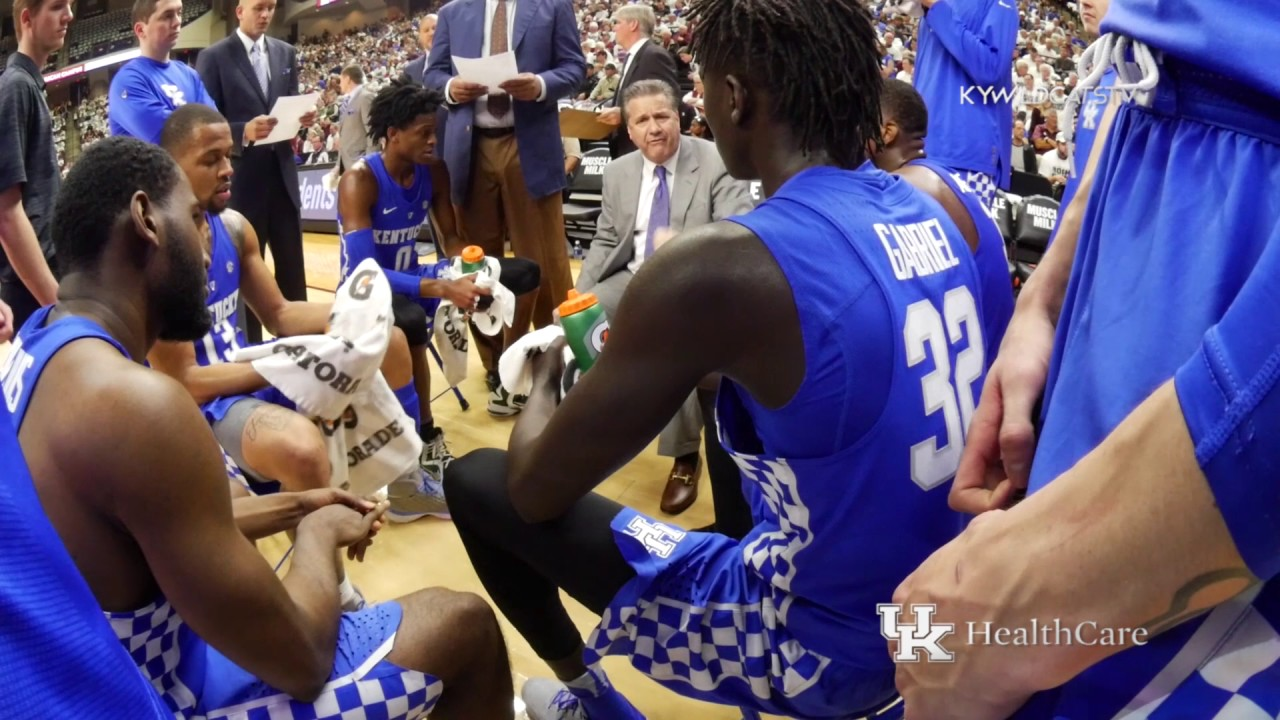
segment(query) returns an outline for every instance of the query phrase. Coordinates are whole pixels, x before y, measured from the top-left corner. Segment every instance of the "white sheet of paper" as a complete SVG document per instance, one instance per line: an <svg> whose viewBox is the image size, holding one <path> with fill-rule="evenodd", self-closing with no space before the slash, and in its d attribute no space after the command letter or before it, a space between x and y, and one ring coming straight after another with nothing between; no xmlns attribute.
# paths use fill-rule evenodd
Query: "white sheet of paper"
<svg viewBox="0 0 1280 720"><path fill-rule="evenodd" d="M514 53L509 51L501 54L478 58L465 58L454 56L453 60L457 71L457 76L462 80L479 84L488 87L491 92L497 91L501 84L516 77L519 73Z"/></svg>
<svg viewBox="0 0 1280 720"><path fill-rule="evenodd" d="M254 144L262 145L291 140L296 137L301 127L300 119L304 115L316 109L317 102L322 95L319 91L304 95L279 97L271 111L270 116L277 119L277 124L266 138Z"/></svg>

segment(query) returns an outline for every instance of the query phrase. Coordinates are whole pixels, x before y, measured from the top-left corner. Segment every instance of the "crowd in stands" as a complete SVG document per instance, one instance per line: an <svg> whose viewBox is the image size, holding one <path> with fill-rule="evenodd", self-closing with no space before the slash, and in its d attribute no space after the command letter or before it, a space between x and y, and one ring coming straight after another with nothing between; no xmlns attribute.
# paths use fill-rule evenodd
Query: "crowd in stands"
<svg viewBox="0 0 1280 720"><path fill-rule="evenodd" d="M1077 12L1053 0L1020 0L1021 19L1016 56L1011 63L1014 86L1012 105L1016 116L1013 161L1016 170L1041 174L1058 184L1066 147L1059 148L1057 114L1078 82L1075 66L1086 43ZM384 21L335 34L328 31L299 40L300 92L322 92L318 123L295 139L294 148L299 164L322 164L337 161L337 115L341 100L338 78L343 66L354 63L363 67L367 87L375 93L422 53L417 41L417 27L423 16L406 17L393 7ZM575 0L583 50L588 60L588 70L575 100L595 104L609 100L617 89L626 56L617 47L610 17L625 1ZM692 134L711 137L701 113L702 88L689 49L691 29L683 17L684 0L652 0L659 22L653 41L667 49L675 60L685 107L681 128ZM914 74L915 19L892 10L893 3L880 0L869 3L879 18L878 30L884 49L884 76L911 82ZM63 105L54 109L60 162L65 173L64 126L70 121L80 129L81 149L106 136L106 98L97 96L75 106ZM84 59L82 38L99 36L98 26L119 26L117 34L92 46L88 56L119 50L133 42L126 13L120 23L107 22L117 11L73 24L72 56ZM184 3L184 23L208 10L208 0Z"/></svg>

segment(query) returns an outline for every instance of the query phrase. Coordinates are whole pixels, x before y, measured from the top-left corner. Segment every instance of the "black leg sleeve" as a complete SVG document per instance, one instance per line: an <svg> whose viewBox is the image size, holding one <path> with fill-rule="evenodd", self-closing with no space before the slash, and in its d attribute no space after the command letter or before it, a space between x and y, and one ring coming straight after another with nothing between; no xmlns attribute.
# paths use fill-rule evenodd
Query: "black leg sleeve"
<svg viewBox="0 0 1280 720"><path fill-rule="evenodd" d="M557 590L561 589L593 611L601 614L624 584L635 576L615 543L610 524L623 506L596 494L587 495L558 520L530 525L517 515L507 491L507 457L504 451L484 448L454 461L445 472L445 492L452 518L480 580L500 610L545 661L562 660L577 651L582 638L564 608Z"/></svg>

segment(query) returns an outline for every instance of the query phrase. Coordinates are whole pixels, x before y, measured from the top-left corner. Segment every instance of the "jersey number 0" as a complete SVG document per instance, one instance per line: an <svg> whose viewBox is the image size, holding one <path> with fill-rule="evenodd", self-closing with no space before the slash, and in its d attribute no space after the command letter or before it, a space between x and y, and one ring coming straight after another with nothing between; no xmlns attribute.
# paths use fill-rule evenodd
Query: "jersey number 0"
<svg viewBox="0 0 1280 720"><path fill-rule="evenodd" d="M904 331L908 367L914 367L929 357L933 358L934 370L923 377L921 381L925 416L942 413L947 435L941 447L936 436L926 438L910 447L912 480L924 490L930 490L952 478L957 470L967 431L975 409L973 383L981 378L985 366L984 347L976 304L968 288L958 287L946 292L941 315L930 300L922 300L908 306ZM967 347L956 355L954 377L950 362L950 347L967 338Z"/></svg>

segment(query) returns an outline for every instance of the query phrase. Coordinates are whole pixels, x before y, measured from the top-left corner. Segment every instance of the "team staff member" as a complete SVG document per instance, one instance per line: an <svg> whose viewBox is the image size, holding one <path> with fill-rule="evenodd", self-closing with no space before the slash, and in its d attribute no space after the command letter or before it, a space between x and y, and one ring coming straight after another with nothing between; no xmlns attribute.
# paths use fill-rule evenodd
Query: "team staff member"
<svg viewBox="0 0 1280 720"><path fill-rule="evenodd" d="M45 84L40 70L62 46L73 15L70 0L14 0L14 24L19 43L18 50L9 56L5 71L0 76L0 163L0 274L0 297L12 307L13 322L20 326L38 307L56 302L57 284L53 259L52 229L53 207L60 184L57 154L54 142L51 117L44 94Z"/></svg>

